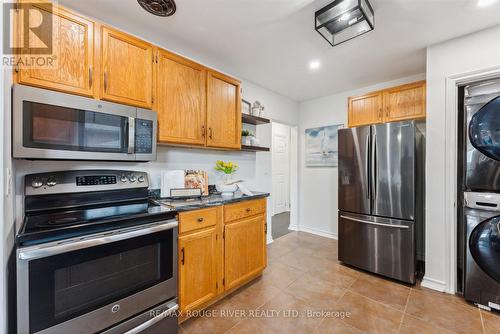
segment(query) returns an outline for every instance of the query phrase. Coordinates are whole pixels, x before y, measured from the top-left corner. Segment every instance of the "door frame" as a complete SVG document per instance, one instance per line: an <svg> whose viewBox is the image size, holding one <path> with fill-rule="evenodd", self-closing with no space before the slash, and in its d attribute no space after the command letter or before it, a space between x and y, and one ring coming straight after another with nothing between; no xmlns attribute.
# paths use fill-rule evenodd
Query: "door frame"
<svg viewBox="0 0 500 334"><path fill-rule="evenodd" d="M299 166L298 157L299 153L298 138L299 131L298 130L298 125L276 120L272 120L272 123L277 123L288 126L290 129L290 147L289 151L290 155L290 176L289 174L290 182L289 186L290 200L290 221L289 230L299 231L299 222L298 218L299 214ZM272 194L270 203L272 210L268 210L268 221L271 222L272 214L271 214L274 209L274 200ZM272 235L272 224L268 224L268 237L267 235L268 244L273 242ZM271 175L273 170L272 165L272 157L271 160ZM271 142L272 140L272 128L271 130Z"/></svg>
<svg viewBox="0 0 500 334"><path fill-rule="evenodd" d="M500 76L500 67L494 67L489 69L464 73L446 77L445 88L446 93L445 110L445 123L446 127L445 134L445 162L444 171L446 171L445 186L445 203L444 210L445 218L444 222L445 234L449 237L444 239L445 245L445 268L447 268L446 277L446 281L441 284L433 279L424 276L421 286L454 294L456 290L457 276L456 278L457 246L456 238L457 230L456 223L458 218L457 215L456 204L458 193L457 183L458 131L457 127L458 117L458 86L465 85L480 81L496 78Z"/></svg>

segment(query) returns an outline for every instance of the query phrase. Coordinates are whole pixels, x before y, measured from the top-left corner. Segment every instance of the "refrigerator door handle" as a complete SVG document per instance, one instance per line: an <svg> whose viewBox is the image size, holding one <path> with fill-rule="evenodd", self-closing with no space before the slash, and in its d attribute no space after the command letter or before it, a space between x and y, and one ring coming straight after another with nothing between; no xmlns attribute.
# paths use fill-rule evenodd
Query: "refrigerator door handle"
<svg viewBox="0 0 500 334"><path fill-rule="evenodd" d="M376 199L377 197L377 193L378 171L378 165L377 144L377 137L376 133L373 134L372 143L373 148L372 146L371 173L371 186L373 193L373 198Z"/></svg>
<svg viewBox="0 0 500 334"><path fill-rule="evenodd" d="M365 224L381 226L393 228L409 229L411 227L404 225L397 225L380 223L363 220L342 215L341 214L341 218L353 221L358 222Z"/></svg>
<svg viewBox="0 0 500 334"><path fill-rule="evenodd" d="M366 171L366 195L369 200L371 196L370 177L370 165L369 161L370 161L369 157L370 153L370 135L367 135L366 138L366 147L365 165Z"/></svg>

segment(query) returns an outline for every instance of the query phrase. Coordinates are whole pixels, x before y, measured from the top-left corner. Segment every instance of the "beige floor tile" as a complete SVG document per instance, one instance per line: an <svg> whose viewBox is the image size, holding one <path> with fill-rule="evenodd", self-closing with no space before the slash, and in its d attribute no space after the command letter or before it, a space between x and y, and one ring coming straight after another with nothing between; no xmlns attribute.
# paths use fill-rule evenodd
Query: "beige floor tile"
<svg viewBox="0 0 500 334"><path fill-rule="evenodd" d="M374 300L395 308L401 311L404 311L410 292L410 288L381 278L373 277L368 278L363 276L356 280L348 289Z"/></svg>
<svg viewBox="0 0 500 334"><path fill-rule="evenodd" d="M312 310L311 306L306 303L302 300L293 296L293 295L283 292L258 309L261 311L278 312L276 316L258 319L264 324L264 326L272 331L279 333L312 333L319 325L323 317L309 316L308 311Z"/></svg>
<svg viewBox="0 0 500 334"><path fill-rule="evenodd" d="M206 310L203 316L189 319L182 324L183 333L188 334L221 334L225 333L239 322L245 318L236 316L236 313L228 312L231 310L236 310L237 306L232 303L229 299L224 299Z"/></svg>
<svg viewBox="0 0 500 334"><path fill-rule="evenodd" d="M456 334L454 332L424 321L405 314L401 327L400 334Z"/></svg>
<svg viewBox="0 0 500 334"><path fill-rule="evenodd" d="M280 294L281 290L280 290L267 282L261 279L256 280L242 289L236 291L228 297L230 301L235 308L241 310L247 310L256 309L261 306L275 296Z"/></svg>
<svg viewBox="0 0 500 334"><path fill-rule="evenodd" d="M282 332L277 332L270 327L265 324L267 323L258 319L253 318L251 319L246 319L240 322L229 330L226 334L279 334Z"/></svg>
<svg viewBox="0 0 500 334"><path fill-rule="evenodd" d="M305 252L299 249L291 252L280 258L278 261L282 263L303 271L307 271L318 268L323 268L335 265L334 261L329 260L312 256Z"/></svg>
<svg viewBox="0 0 500 334"><path fill-rule="evenodd" d="M315 331L314 334L362 334L365 333L347 324L339 318L332 317L328 317L323 319L319 326Z"/></svg>
<svg viewBox="0 0 500 334"><path fill-rule="evenodd" d="M288 287L287 292L292 295L304 301L316 309L332 310L336 310L338 305L337 302L343 296L346 291L346 289L342 287L320 279L312 275L306 274Z"/></svg>
<svg viewBox="0 0 500 334"><path fill-rule="evenodd" d="M290 266L279 263L275 263L267 269L262 276L262 280L277 288L282 290L287 288L291 284L304 275L304 272Z"/></svg>
<svg viewBox="0 0 500 334"><path fill-rule="evenodd" d="M425 292L417 290L412 290L409 299L406 313L432 324L434 324L459 333L482 333L482 327L478 309L472 306L463 303L456 300L456 297L442 293L429 292Z"/></svg>
<svg viewBox="0 0 500 334"><path fill-rule="evenodd" d="M403 313L397 310L352 292L348 291L340 301L339 304L345 311L350 312L350 316L345 318L343 321L352 326L364 332L378 334L394 334L398 333L400 323Z"/></svg>
<svg viewBox="0 0 500 334"><path fill-rule="evenodd" d="M481 310L482 320L483 318L484 329L484 333L487 334L499 334L500 332L500 313L495 313Z"/></svg>
<svg viewBox="0 0 500 334"><path fill-rule="evenodd" d="M268 258L272 258L273 259L278 258L294 250L293 249L293 248L284 244L278 244L274 242L272 244L268 245L267 250L267 254Z"/></svg>
<svg viewBox="0 0 500 334"><path fill-rule="evenodd" d="M352 285L356 280L358 278L358 274L354 270L350 268L337 263L333 263L328 266L314 268L309 271L310 274L318 278L329 282L337 286L348 287Z"/></svg>

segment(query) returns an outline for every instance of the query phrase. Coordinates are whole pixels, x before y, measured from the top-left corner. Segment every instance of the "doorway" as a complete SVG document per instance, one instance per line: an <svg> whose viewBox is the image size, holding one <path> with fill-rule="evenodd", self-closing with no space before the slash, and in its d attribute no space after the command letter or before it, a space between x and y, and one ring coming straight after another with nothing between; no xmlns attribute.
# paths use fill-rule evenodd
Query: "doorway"
<svg viewBox="0 0 500 334"><path fill-rule="evenodd" d="M272 238L276 239L285 235L291 232L290 228L291 216L291 168L292 164L291 147L291 138L292 132L290 126L276 122L272 122L272 192L273 196L272 219Z"/></svg>

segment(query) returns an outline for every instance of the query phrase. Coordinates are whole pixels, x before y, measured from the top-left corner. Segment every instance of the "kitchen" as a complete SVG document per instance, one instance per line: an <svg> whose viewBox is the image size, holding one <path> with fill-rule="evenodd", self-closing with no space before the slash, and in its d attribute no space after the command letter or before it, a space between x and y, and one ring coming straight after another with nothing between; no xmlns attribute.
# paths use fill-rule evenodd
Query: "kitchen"
<svg viewBox="0 0 500 334"><path fill-rule="evenodd" d="M207 216L189 216L190 212L179 209L179 239L204 232L206 240L211 237L220 253L230 245L220 246L225 228L247 217L259 217L259 233L266 235L257 243L267 245L268 256L262 260L255 271L234 286L235 290L225 289L223 280L231 276L221 263L225 255L215 252L210 264L197 265L193 268L200 271L192 277L206 277L208 270L217 278L214 287L189 288L186 292L178 291L178 297L183 298L191 292L206 294L207 305L216 305L208 310L244 310L253 310L267 304L269 310L286 308L307 311L312 303L325 310L350 311L352 316L344 317L340 314L309 319L302 325L299 321L270 318L261 322L256 316L249 319L243 314L216 319L208 316L187 320L178 328L180 332L221 332L242 330L278 332L291 330L295 326L303 332L312 332L321 326L329 332L338 327L339 331L357 330L362 332L403 331L415 326L425 332L428 328L426 321L451 331L460 332L460 324L471 332L486 330L497 323L494 314L458 303L444 294L418 301L426 305L435 302L452 312L463 314L463 323L452 325L453 319L434 317L430 309L416 309L412 299L428 289L451 293L456 293L456 255L454 213L451 204L457 200L453 195L458 185L448 171L459 170L457 158L448 147L458 147L458 143L448 142L448 138L455 138L454 127L446 126L456 118L457 107L448 101L460 101L458 93L446 89L442 82L446 81L461 86L494 78L499 61L493 57L496 50L490 41L498 35L498 29L481 30L498 23L486 8L472 6L454 9L456 14L471 13L478 19L452 33L444 34L429 44L421 45L423 51L427 50L427 63L411 71L394 70L390 76L379 75L353 84L333 83L342 87L329 87L323 78L310 87L288 84L288 94L272 82L277 78L266 79L266 75L260 76L261 81L238 80L230 73L241 73L231 69L234 65L195 51L176 36L172 36L167 43L144 26L132 22L137 15L159 28L171 19L193 15L196 22L196 0L184 5L177 2L177 13L170 17L157 18L142 10L137 1L131 1L119 9L121 16L114 18L111 1L101 7L70 1L59 1L70 9L56 12L68 20L63 24L74 24L76 18L90 37L86 46L93 44L93 48L86 49L87 61L75 70L78 83L82 88L75 88L74 83L65 87L54 85L54 76L48 80L42 72L20 70L13 85L11 73L5 69L4 96L5 110L13 111L13 127L3 129L6 141L4 149L5 221L15 221L15 225L6 224L4 252L8 254L21 227L26 209L31 210L27 203L38 204L31 197L28 185L24 180L26 175L66 171L74 178L82 177L81 184L99 182L101 176L111 177L108 182L120 184L122 176L137 181L141 176L150 190L162 189L162 172L166 170L199 170L208 171L208 184L216 184L222 178L214 169L217 160L232 161L239 165L234 180L243 179L245 187L257 193L256 202L233 198L224 203L218 199L213 208L192 204L198 209L208 209ZM349 101L378 101L379 106L385 103L384 96L390 93L397 95L414 83L409 91L421 93L410 95L421 104L411 110L414 114L406 118L421 120L426 114L426 158L425 235L425 254L416 255L425 258L425 275L416 288L371 275L359 276L366 272L338 264L336 239L343 237L337 228L339 175L336 168L306 166L306 130L333 124L341 124L350 128L365 124L393 122L398 119L385 119L386 115L371 115L372 119L363 119L363 102L349 106ZM82 158L77 154L74 161L53 157L24 156L15 150L16 144L11 146L10 139L22 135L25 122L16 123L15 119L24 107L16 107L16 96L21 102L29 94L35 94L40 87L45 91L37 96L38 103L91 111L110 107L134 113L136 120L145 120L142 110L153 109L158 119L157 135L150 133L147 126L139 131L135 128L136 132L150 138L158 138L156 157L149 162L118 161L109 154L101 160L93 160L98 157ZM242 124L240 113L244 106L237 102L242 98L253 103L260 100L265 106L264 118L287 124L299 134L289 147L298 156L291 169L290 186L290 229L298 230L271 242L273 166L272 124L249 126ZM183 101L170 92L183 84L184 80L166 80L176 74L191 80L197 100L188 99L186 103L192 103L188 110L197 110L195 118L187 120L180 114L162 112ZM270 152L255 152L239 151L241 126L254 132L263 147L271 147ZM348 50L351 43L370 41L376 30L333 48L313 29L309 33L322 50ZM300 17L295 17L292 8L281 8L283 17L300 21L304 17L314 20L315 13L327 4L315 1L300 10ZM373 327L363 327L356 312L361 308L358 298L361 294L373 310L363 316L364 320L379 317L392 318L383 324L371 323ZM371 287L375 290L378 285L395 290L397 303L366 292ZM314 82L314 76L328 69L328 59L322 59L322 63L306 68L301 75ZM389 4L378 1L371 1L376 13L380 8L380 32L383 30ZM112 61L124 55L119 49L123 42L131 44L136 52L127 54L134 59ZM216 22L212 28L200 26L193 27L193 35L201 37L208 28L217 33L224 23ZM231 103L216 99L223 88L234 93ZM136 62L142 58L142 69L130 71L120 64ZM189 230L190 220L208 222L210 226ZM87 173L76 176L72 173L86 170L107 170L93 178ZM255 248L243 250L245 259L256 258ZM144 186L129 191L143 199L150 197L142 192ZM18 87L36 87L27 94L15 94ZM311 276L324 277L331 273L333 280L315 282ZM380 64L382 72L402 65L394 64ZM286 300L287 294L280 294L287 288L297 293ZM444 41L479 30L479 32L448 42ZM260 82L265 87L274 87L281 95L252 82ZM11 124L10 113L4 113L5 124ZM134 149L150 150L138 141ZM338 281L346 280L350 287L339 287ZM259 203L252 207L238 207L242 203ZM360 107L360 119L355 119L356 106ZM50 187L47 176L44 183L55 191L59 184ZM14 86L13 109L10 96L11 87ZM241 240L235 243L235 249L242 249ZM335 308L327 299L340 302ZM358 64L354 61L350 71L355 71ZM182 261L183 255L179 247L178 260ZM190 24L173 21L185 28ZM179 264L179 284L183 278ZM240 4L246 11L253 6ZM302 6L298 1L294 4L296 10ZM474 52L487 47L492 48L487 51ZM220 110L228 112L220 119ZM185 263L195 263L188 256ZM60 196L66 201L70 201L69 196ZM80 57L83 53L76 52L73 56ZM67 80L61 76L56 76L58 80ZM206 231L216 231L209 236ZM170 203L162 203L168 209ZM326 291L322 299L320 291ZM464 54L459 59L455 54ZM203 257L204 251L195 260ZM211 10L222 9L216 6Z"/></svg>

